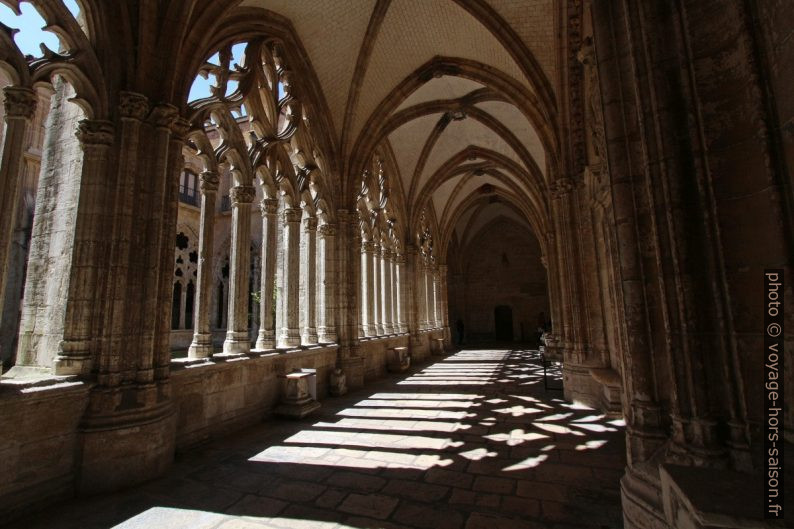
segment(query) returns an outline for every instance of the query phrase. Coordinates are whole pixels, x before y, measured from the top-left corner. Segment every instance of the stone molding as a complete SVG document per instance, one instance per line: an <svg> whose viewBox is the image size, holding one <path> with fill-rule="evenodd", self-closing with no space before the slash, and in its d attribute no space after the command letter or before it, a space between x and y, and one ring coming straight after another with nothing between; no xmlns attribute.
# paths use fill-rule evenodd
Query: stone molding
<svg viewBox="0 0 794 529"><path fill-rule="evenodd" d="M118 106L119 115L123 119L131 119L139 121L143 120L149 112L150 108L148 98L140 93L123 91L119 93L120 100Z"/></svg>
<svg viewBox="0 0 794 529"><path fill-rule="evenodd" d="M84 119L79 122L75 133L82 147L91 146L109 146L113 144L114 136L114 128L112 122L101 120L92 120Z"/></svg>
<svg viewBox="0 0 794 529"><path fill-rule="evenodd" d="M269 215L273 215L277 214L278 208L278 199L263 199L260 203L261 210L261 214L264 216Z"/></svg>
<svg viewBox="0 0 794 529"><path fill-rule="evenodd" d="M304 230L308 232L313 232L317 230L317 223L318 225L317 217L313 216L309 216L304 219L303 218Z"/></svg>
<svg viewBox="0 0 794 529"><path fill-rule="evenodd" d="M332 237L336 235L336 226L333 224L326 223L318 226L318 234L323 237Z"/></svg>
<svg viewBox="0 0 794 529"><path fill-rule="evenodd" d="M252 186L241 185L232 187L229 194L231 205L234 207L240 204L248 204L252 203L256 195L256 189Z"/></svg>
<svg viewBox="0 0 794 529"><path fill-rule="evenodd" d="M36 110L38 99L36 92L29 88L12 86L8 86L3 89L5 97L4 103L6 119L22 118L27 119L32 119Z"/></svg>
<svg viewBox="0 0 794 529"><path fill-rule="evenodd" d="M303 211L301 208L285 208L283 212L283 219L285 225L291 223L300 223Z"/></svg>
<svg viewBox="0 0 794 529"><path fill-rule="evenodd" d="M217 192L219 185L220 179L218 173L214 171L203 171L199 176L200 181L199 185L200 191L204 194Z"/></svg>

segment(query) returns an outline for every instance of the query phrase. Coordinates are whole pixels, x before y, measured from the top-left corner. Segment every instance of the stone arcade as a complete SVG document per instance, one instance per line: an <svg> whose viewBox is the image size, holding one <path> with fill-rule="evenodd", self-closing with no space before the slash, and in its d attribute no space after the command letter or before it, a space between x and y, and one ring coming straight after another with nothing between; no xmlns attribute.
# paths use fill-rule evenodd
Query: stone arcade
<svg viewBox="0 0 794 529"><path fill-rule="evenodd" d="M794 252L794 91L794 9L785 1L700 0L623 2L612 0L3 0L0 30L0 84L3 94L0 176L0 525L98 527L172 509L216 527L557 527L622 524L631 528L781 527L783 523L763 519L763 270L784 269L785 321L781 435L789 447L794 440L791 263ZM60 43L33 56L20 51L17 16L35 10ZM535 348L539 326L549 329L546 353L562 359L563 395L544 390ZM122 490L129 501L114 512L106 494ZM228 473L226 442L238 470ZM293 423L273 416L278 411L301 418ZM205 475L215 489L200 495ZM317 402L309 395L315 371Z"/></svg>

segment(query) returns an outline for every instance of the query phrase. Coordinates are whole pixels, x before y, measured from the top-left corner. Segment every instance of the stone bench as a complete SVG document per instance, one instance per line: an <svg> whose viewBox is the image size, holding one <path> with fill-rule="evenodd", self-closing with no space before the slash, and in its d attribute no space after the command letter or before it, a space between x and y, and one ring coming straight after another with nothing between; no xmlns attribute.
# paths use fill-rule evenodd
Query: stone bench
<svg viewBox="0 0 794 529"><path fill-rule="evenodd" d="M430 345L432 354L437 355L441 355L445 354L445 342L444 338L433 338Z"/></svg>
<svg viewBox="0 0 794 529"><path fill-rule="evenodd" d="M283 391L281 404L274 411L276 414L287 417L299 419L304 417L317 410L321 405L316 399L316 370L312 369L300 369L282 376L283 382Z"/></svg>
<svg viewBox="0 0 794 529"><path fill-rule="evenodd" d="M387 350L387 371L395 373L400 372L404 372L409 369L411 359L407 347L395 347Z"/></svg>

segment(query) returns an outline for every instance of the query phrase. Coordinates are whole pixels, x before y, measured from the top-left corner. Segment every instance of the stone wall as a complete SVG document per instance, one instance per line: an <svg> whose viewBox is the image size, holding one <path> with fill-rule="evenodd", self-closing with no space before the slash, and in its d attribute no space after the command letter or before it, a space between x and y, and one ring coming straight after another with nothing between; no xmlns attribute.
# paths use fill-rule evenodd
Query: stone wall
<svg viewBox="0 0 794 529"><path fill-rule="evenodd" d="M49 384L4 380L0 385L0 424L14 427L0 429L0 503L0 523L14 518L32 506L47 504L54 499L74 496L78 486L76 469L80 468L81 445L86 442L81 435L80 425L88 406L91 384L70 378L52 379ZM175 360L172 364L172 400L176 418L176 432L159 430L151 433L163 436L174 435L176 450L183 450L257 423L269 417L281 394L281 375L300 368L317 369L317 395L321 402L329 398L329 377L337 362L337 345L258 356L204 359L199 361ZM363 359L365 382L369 383L385 375L386 348L407 345L410 336L404 334L362 342L360 352ZM102 455L109 461L119 460L115 465L119 474L124 474L123 464L135 465L135 457L124 457L125 442L103 446ZM441 330L421 333L422 343L417 349L414 364L428 358L427 339Z"/></svg>
<svg viewBox="0 0 794 529"><path fill-rule="evenodd" d="M462 281L449 280L457 291L449 306L450 322L453 334L459 317L463 320L465 336L470 340L493 339L495 331L495 308L504 304L512 309L513 340L534 340L540 311L548 317L549 305L545 270L541 262L541 249L536 239L529 230L505 219L501 219L489 224L470 244L471 251L460 252L464 257L457 266L450 266L451 271L458 269L462 271Z"/></svg>
<svg viewBox="0 0 794 529"><path fill-rule="evenodd" d="M52 500L69 496L73 494L79 440L78 427L87 405L90 385L82 382L63 382L40 386L13 383L4 381L0 386L0 398L3 404L0 408L0 435L0 483L0 523L34 507L49 504Z"/></svg>
<svg viewBox="0 0 794 529"><path fill-rule="evenodd" d="M364 359L363 372L364 370L364 382L368 383L386 375L386 350L390 348L402 346L408 346L408 335L400 335L391 337L367 339L363 339L359 345L359 350L361 355ZM423 354L419 353L420 357Z"/></svg>
<svg viewBox="0 0 794 529"><path fill-rule="evenodd" d="M176 361L172 376L174 402L177 412L176 446L178 450L258 422L268 415L278 402L280 394L280 375L302 368L317 369L317 382L318 400L324 400L328 395L328 380L336 362L336 346L284 353L276 353L226 361L209 360L195 363Z"/></svg>

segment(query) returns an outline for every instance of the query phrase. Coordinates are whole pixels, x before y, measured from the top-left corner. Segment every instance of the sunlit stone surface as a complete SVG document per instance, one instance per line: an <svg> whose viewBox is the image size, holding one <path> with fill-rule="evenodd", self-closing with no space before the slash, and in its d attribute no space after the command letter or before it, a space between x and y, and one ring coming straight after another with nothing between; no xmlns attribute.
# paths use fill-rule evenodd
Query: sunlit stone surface
<svg viewBox="0 0 794 529"><path fill-rule="evenodd" d="M625 464L623 421L608 418L593 409L561 401L559 391L543 391L542 369L534 352L519 350L465 350L438 362L379 382L339 399L326 399L317 415L300 421L272 421L181 456L167 477L123 493L73 502L68 509L56 508L16 527L30 529L50 527L87 529L91 527L216 529L299 528L511 528L554 527L559 529L622 527L618 483Z"/></svg>

